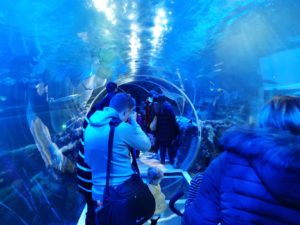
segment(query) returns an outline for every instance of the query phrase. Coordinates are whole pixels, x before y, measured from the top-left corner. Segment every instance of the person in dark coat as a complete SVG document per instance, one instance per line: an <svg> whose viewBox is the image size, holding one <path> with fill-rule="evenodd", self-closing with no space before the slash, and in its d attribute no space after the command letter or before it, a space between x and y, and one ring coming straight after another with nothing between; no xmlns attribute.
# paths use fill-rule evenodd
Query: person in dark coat
<svg viewBox="0 0 300 225"><path fill-rule="evenodd" d="M117 92L117 88L118 88L116 83L112 82L108 82L106 86L106 90L107 94L103 99L93 106L92 107L88 113L87 117L89 118L95 111L99 110L103 110L104 108L109 106L110 101L112 98Z"/></svg>
<svg viewBox="0 0 300 225"><path fill-rule="evenodd" d="M156 102L158 97L158 93L156 91L152 90L149 93L149 95L145 101L145 119L147 130L145 131L150 132L151 132L150 125L151 121L152 122L155 115L154 109L154 105L158 102Z"/></svg>
<svg viewBox="0 0 300 225"><path fill-rule="evenodd" d="M89 166L85 163L84 158L85 160L84 151L84 139L82 134L81 136L80 145L79 149L79 153L76 161L77 171L77 179L79 192L83 195L87 204L87 210L85 222L86 225L94 225L95 223L94 202L92 198L92 179L91 170ZM110 101L116 93L117 89L117 84L112 82L108 82L106 86L107 95L100 101L94 106L91 109L86 116L85 120L83 124L82 129L84 131L88 125L89 118L97 111L100 110L100 111L109 106Z"/></svg>
<svg viewBox="0 0 300 225"><path fill-rule="evenodd" d="M157 140L159 144L161 163L165 165L165 160L167 150L168 152L169 160L170 164L174 164L175 152L174 146L172 146L172 142L174 141L176 137L179 133L179 129L178 125L176 121L176 118L171 105L166 101L164 96L162 95L158 97L158 103L155 109L155 116L154 120L156 120L156 133L155 133Z"/></svg>
<svg viewBox="0 0 300 225"><path fill-rule="evenodd" d="M205 173L197 195L193 202L185 208L182 224L187 225L215 225L219 224L226 225L251 225L255 224L274 225L293 224L295 225L300 223L300 181L300 98L296 97L282 96L277 96L267 103L260 114L259 128L232 128L225 133L220 142L225 151L217 158L212 163L208 168Z"/></svg>

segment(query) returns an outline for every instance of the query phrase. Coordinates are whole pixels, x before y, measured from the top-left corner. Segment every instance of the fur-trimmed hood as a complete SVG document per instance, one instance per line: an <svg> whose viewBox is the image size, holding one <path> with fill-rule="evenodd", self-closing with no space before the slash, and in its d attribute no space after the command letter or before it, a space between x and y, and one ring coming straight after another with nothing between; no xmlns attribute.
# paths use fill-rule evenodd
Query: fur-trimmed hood
<svg viewBox="0 0 300 225"><path fill-rule="evenodd" d="M257 157L272 164L277 167L295 169L300 171L300 135L294 135L287 131L276 131L267 129L251 128L235 128L230 129L224 133L220 143L226 150L235 152L241 154L250 158Z"/></svg>
<svg viewBox="0 0 300 225"><path fill-rule="evenodd" d="M268 129L252 128L238 128L234 127L226 131L220 141L220 143L224 150L230 152L237 154L246 159L250 162L250 166L252 166L264 184L271 193L278 197L279 201L300 207L300 135L294 135L287 131L277 131Z"/></svg>

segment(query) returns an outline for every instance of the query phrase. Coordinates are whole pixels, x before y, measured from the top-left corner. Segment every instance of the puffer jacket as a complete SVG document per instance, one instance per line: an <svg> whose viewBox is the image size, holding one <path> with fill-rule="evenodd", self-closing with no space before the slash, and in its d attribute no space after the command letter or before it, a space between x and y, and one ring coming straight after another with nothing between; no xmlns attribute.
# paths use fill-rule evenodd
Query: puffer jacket
<svg viewBox="0 0 300 225"><path fill-rule="evenodd" d="M267 225L300 224L300 136L291 134L286 131L279 131L251 128L246 129L238 128L234 128L226 132L221 140L221 144L225 151L216 159L212 163L208 168L205 173L197 195L193 202L185 211L182 224L189 225L216 225L220 223L223 225L243 225L258 224Z"/></svg>

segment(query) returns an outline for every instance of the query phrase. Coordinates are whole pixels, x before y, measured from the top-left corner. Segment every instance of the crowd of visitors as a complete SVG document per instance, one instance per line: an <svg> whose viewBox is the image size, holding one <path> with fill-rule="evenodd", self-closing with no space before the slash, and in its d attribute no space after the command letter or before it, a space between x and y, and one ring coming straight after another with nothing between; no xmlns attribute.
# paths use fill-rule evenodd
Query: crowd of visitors
<svg viewBox="0 0 300 225"><path fill-rule="evenodd" d="M236 127L227 130L219 141L220 146L223 151L216 159L212 161L204 173L197 174L192 180L188 194L182 221L183 225L244 224L298 224L300 220L300 197L299 193L300 183L299 175L300 167L300 145L299 141L300 127L300 98L287 96L274 96L264 107L260 115L256 126ZM154 91L150 92L145 102L145 108L137 113L135 100L131 95L124 93L117 93L117 84L110 82L107 86L107 96L90 110L85 119L77 163L78 183L80 192L84 195L88 208L86 216L86 224L109 225L125 224L123 225L143 224L149 219L152 225L158 224L160 218L167 207L166 198L161 189L160 183L164 175L158 167L149 167L148 172L148 183L146 184L141 177L137 161L138 152L153 151L158 154L161 164L169 163L173 165L176 154L175 142L180 131L173 108L166 97Z"/></svg>

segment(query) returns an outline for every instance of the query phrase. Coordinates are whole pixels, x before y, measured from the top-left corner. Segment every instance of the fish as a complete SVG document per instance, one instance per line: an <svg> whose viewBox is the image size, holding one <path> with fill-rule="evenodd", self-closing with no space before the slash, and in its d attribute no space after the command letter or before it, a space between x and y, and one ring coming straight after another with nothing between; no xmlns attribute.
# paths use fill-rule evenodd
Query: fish
<svg viewBox="0 0 300 225"><path fill-rule="evenodd" d="M221 69L216 69L212 72L221 72L223 70Z"/></svg>
<svg viewBox="0 0 300 225"><path fill-rule="evenodd" d="M222 66L224 63L223 62L219 62L219 63L214 64L214 67Z"/></svg>

